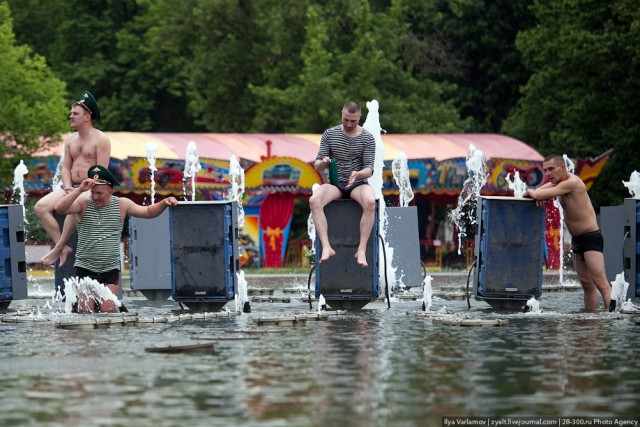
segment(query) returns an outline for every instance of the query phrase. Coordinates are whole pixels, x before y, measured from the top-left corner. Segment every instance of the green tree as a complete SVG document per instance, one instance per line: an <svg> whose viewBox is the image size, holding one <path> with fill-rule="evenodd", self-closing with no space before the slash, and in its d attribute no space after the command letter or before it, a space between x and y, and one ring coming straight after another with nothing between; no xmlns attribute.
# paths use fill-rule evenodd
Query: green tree
<svg viewBox="0 0 640 427"><path fill-rule="evenodd" d="M188 97L186 92L189 86L188 62L192 55L194 9L197 2L192 0L167 0L160 2L149 0L139 0L136 16L122 26L116 33L117 47L116 63L118 71L112 76L114 90L103 98L104 109L109 112L103 124L106 129L137 131L196 131L203 130L195 125L188 109Z"/></svg>
<svg viewBox="0 0 640 427"><path fill-rule="evenodd" d="M268 122L276 131L297 132L319 132L339 121L339 109L347 99L364 100L379 99L386 130L393 132L454 132L466 128L452 104L446 101L446 93L452 91L453 86L436 83L426 78L418 78L402 59L400 52L406 38L406 26L402 21L403 12L411 5L398 1L389 6L379 5L374 11L367 1L330 0L320 5L310 4L307 8L304 21L304 42L299 48L299 53L291 52L292 56L301 58L300 69L286 76L278 72L276 78L268 69L263 69L265 83L252 85L251 90L259 100L254 122L258 125ZM278 110L285 114L274 115Z"/></svg>
<svg viewBox="0 0 640 427"><path fill-rule="evenodd" d="M518 35L517 46L522 52L525 64L533 74L523 89L523 98L504 124L503 131L536 146L544 154L555 152L573 157L597 156L612 147L614 153L591 190L591 198L596 207L607 204L618 205L629 194L620 181L627 179L640 162L637 147L640 131L640 53L640 12L634 0L570 0L559 2L548 0L537 0L534 9L538 25Z"/></svg>
<svg viewBox="0 0 640 427"><path fill-rule="evenodd" d="M126 72L119 60L119 47L117 37L118 32L130 23L140 12L137 0L87 0L80 2L71 2L60 0L8 0L16 16L17 37L20 42L33 46L35 51L45 56L55 74L67 84L67 102L75 101L84 90L89 90L94 94L104 114L99 126L102 130L121 130L128 128L128 123L122 123L112 119L111 115L114 95L125 89L121 87L122 81L121 75ZM135 94L129 94L128 102L122 105L116 104L117 111L144 111L136 101ZM124 117L120 113L117 118Z"/></svg>
<svg viewBox="0 0 640 427"><path fill-rule="evenodd" d="M61 132L68 128L66 121L69 106L65 100L65 84L56 78L48 67L44 58L36 54L27 46L20 46L16 44L10 11L7 3L0 3L0 68L0 141L0 157L12 160L0 162L0 175L10 184L12 177L12 170L20 159L28 157L40 148L58 140Z"/></svg>
<svg viewBox="0 0 640 427"><path fill-rule="evenodd" d="M418 47L429 54L424 69L425 73L438 81L446 81L456 85L457 89L453 96L453 100L462 117L473 118L472 130L476 132L498 132L504 120L520 98L519 89L527 80L530 73L523 66L520 53L515 46L517 32L530 28L534 22L531 10L532 0L462 0L456 1L438 0L433 2L422 2L411 8L408 19L412 24L412 30L418 40L424 40Z"/></svg>

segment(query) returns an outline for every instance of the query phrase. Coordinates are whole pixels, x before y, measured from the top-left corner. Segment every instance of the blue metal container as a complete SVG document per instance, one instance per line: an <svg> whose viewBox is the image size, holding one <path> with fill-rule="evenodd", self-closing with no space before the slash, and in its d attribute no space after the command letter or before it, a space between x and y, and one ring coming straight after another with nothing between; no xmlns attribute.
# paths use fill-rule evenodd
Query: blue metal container
<svg viewBox="0 0 640 427"><path fill-rule="evenodd" d="M378 282L378 204L376 204L374 223L368 243L366 253L368 266L364 268L358 265L354 256L359 245L360 235L359 226L363 208L356 201L349 199L340 199L328 204L324 210L328 225L328 233L329 241L336 254L331 258L323 263L319 263L322 252L322 247L320 240L316 238L315 247L316 277L315 294L317 299L322 294L329 306L335 309L360 309L377 298L379 293Z"/></svg>
<svg viewBox="0 0 640 427"><path fill-rule="evenodd" d="M25 239L23 205L0 205L0 309L7 309L12 300L24 299L28 298L27 291L26 268Z"/></svg>
<svg viewBox="0 0 640 427"><path fill-rule="evenodd" d="M210 202L182 202L169 210L169 219L172 296L175 301L183 303L192 309L212 310L222 308L237 292L237 273L239 269L239 262L237 241L238 235L237 202L220 202L212 201Z"/></svg>
<svg viewBox="0 0 640 427"><path fill-rule="evenodd" d="M477 205L477 223L475 249L474 293L495 308L521 308L530 297L540 298L542 289L543 274L542 267L544 260L545 210L536 206L534 200L511 197L490 197L480 196Z"/></svg>
<svg viewBox="0 0 640 427"><path fill-rule="evenodd" d="M623 252L623 266L626 279L629 283L627 298L640 296L640 204L640 200L631 198L624 199L623 210L624 208L624 220L623 231L624 235Z"/></svg>

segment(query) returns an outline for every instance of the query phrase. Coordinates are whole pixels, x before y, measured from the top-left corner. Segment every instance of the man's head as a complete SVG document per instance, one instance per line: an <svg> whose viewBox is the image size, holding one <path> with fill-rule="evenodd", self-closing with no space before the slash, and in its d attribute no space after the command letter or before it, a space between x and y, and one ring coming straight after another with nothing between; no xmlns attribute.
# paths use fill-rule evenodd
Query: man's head
<svg viewBox="0 0 640 427"><path fill-rule="evenodd" d="M357 102L353 101L349 101L343 106L342 113L342 126L346 132L351 132L355 130L359 124L361 116L361 110L360 106Z"/></svg>
<svg viewBox="0 0 640 427"><path fill-rule="evenodd" d="M82 124L90 120L93 122L100 119L100 112L96 100L90 92L86 91L82 93L82 94L79 100L72 105L70 116L71 124L73 128L78 128Z"/></svg>
<svg viewBox="0 0 640 427"><path fill-rule="evenodd" d="M111 200L111 197L114 192L113 185L119 185L118 180L113 176L109 170L100 165L92 165L88 171L88 177L94 180L95 186L91 190L91 197L95 206L98 207L104 207L108 206Z"/></svg>
<svg viewBox="0 0 640 427"><path fill-rule="evenodd" d="M562 156L555 154L553 154L546 157L543 161L543 171L550 183L556 184L566 179L567 176L569 175L565 165L564 160Z"/></svg>

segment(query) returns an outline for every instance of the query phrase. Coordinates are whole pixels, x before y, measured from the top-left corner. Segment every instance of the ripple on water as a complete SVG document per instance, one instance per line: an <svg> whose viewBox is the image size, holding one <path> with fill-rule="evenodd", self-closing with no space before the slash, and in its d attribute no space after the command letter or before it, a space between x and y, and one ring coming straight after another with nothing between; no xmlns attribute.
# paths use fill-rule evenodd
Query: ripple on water
<svg viewBox="0 0 640 427"><path fill-rule="evenodd" d="M67 426L72 419L76 425L152 425L156 427L179 425L354 425L439 425L444 415L634 415L640 403L640 360L635 356L640 343L640 329L625 316L581 314L582 295L578 292L554 292L541 298L542 315L498 312L475 300L467 311L466 301L435 300L432 310L446 309L471 317L509 319L506 327L465 327L436 324L429 318L406 315L407 310L419 310L420 302L400 302L387 309L386 303L372 303L363 310L296 327L261 327L252 322L253 317L287 315L308 311L307 303L254 304L252 313L224 319L116 326L92 330L56 330L52 314L44 324L0 324L0 343L3 347L0 387L2 404L13 409L8 417L17 425ZM200 337L221 335L233 331L264 331L276 329L283 333L254 334L260 339L216 341L212 354L146 354L146 347L192 344ZM180 313L176 304L129 300L126 306L144 316L164 316Z"/></svg>

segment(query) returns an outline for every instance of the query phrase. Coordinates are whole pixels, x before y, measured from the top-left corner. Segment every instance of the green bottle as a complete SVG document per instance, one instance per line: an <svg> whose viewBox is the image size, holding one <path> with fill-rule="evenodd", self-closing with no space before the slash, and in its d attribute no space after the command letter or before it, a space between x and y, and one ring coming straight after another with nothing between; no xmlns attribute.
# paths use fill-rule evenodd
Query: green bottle
<svg viewBox="0 0 640 427"><path fill-rule="evenodd" d="M331 158L329 166L329 181L332 185L339 186L339 178L337 165L335 160Z"/></svg>

